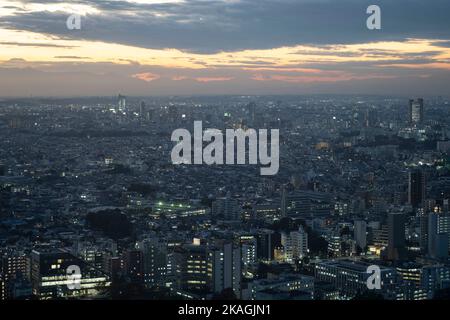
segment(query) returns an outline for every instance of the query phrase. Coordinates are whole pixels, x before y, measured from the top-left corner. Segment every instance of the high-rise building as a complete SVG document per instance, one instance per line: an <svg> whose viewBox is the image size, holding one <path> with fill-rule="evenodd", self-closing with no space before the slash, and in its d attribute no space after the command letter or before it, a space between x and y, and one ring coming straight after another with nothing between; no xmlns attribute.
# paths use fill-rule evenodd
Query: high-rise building
<svg viewBox="0 0 450 320"><path fill-rule="evenodd" d="M123 262L124 260L124 267L126 274L129 278L131 282L136 283L144 283L144 261L143 252L140 250L129 250L124 253Z"/></svg>
<svg viewBox="0 0 450 320"><path fill-rule="evenodd" d="M141 101L139 107L139 115L140 117L144 117L144 116L146 112L146 105L144 101Z"/></svg>
<svg viewBox="0 0 450 320"><path fill-rule="evenodd" d="M341 237L337 234L334 233L328 237L328 245L327 247L328 255L332 257L340 257L341 255Z"/></svg>
<svg viewBox="0 0 450 320"><path fill-rule="evenodd" d="M147 287L151 287L157 285L162 285L164 278L166 274L167 258L167 243L156 238L149 238L141 241L137 243L137 248L143 252L143 262L144 282Z"/></svg>
<svg viewBox="0 0 450 320"><path fill-rule="evenodd" d="M250 235L248 236L240 236L241 251L243 267L246 271L247 270L253 266L257 261L257 240L255 236Z"/></svg>
<svg viewBox="0 0 450 320"><path fill-rule="evenodd" d="M256 236L257 242L257 259L265 261L269 261L273 260L274 256L274 252L273 239L274 232L272 230L264 229L263 230L259 230L259 231Z"/></svg>
<svg viewBox="0 0 450 320"><path fill-rule="evenodd" d="M354 224L354 239L356 243L357 247L358 245L363 251L367 245L367 223L363 220L356 220Z"/></svg>
<svg viewBox="0 0 450 320"><path fill-rule="evenodd" d="M429 216L428 218L429 213L422 209L418 211L418 215L420 231L420 235L419 242L421 250L422 253L426 253L428 250L428 222Z"/></svg>
<svg viewBox="0 0 450 320"><path fill-rule="evenodd" d="M126 110L126 97L120 94L118 96L117 107L117 111L120 112L125 112Z"/></svg>
<svg viewBox="0 0 450 320"><path fill-rule="evenodd" d="M182 290L202 296L214 293L219 293L226 289L232 289L237 297L240 298L241 289L242 267L242 263L241 248L230 242L224 242L222 241L214 245L200 244L188 244L176 249L174 261L177 275L177 287Z"/></svg>
<svg viewBox="0 0 450 320"><path fill-rule="evenodd" d="M419 169L409 171L408 192L408 202L415 208L422 207L425 200L426 192L425 172Z"/></svg>
<svg viewBox="0 0 450 320"><path fill-rule="evenodd" d="M409 114L410 118L409 119L411 124L419 124L423 122L424 118L424 102L422 98L420 98L416 100L411 99L410 101L409 99Z"/></svg>
<svg viewBox="0 0 450 320"><path fill-rule="evenodd" d="M371 109L367 109L365 115L365 126L368 127L376 127L378 122L378 114L376 109L370 108Z"/></svg>
<svg viewBox="0 0 450 320"><path fill-rule="evenodd" d="M405 214L401 213L388 213L388 237L387 258L390 260L400 260L404 258L406 253L405 240Z"/></svg>
<svg viewBox="0 0 450 320"><path fill-rule="evenodd" d="M284 249L285 261L291 263L297 260L301 259L307 255L308 251L308 235L301 225L298 230L287 233L285 232L281 233L281 243Z"/></svg>
<svg viewBox="0 0 450 320"><path fill-rule="evenodd" d="M428 294L428 298L432 300L435 290L440 289L446 288L450 282L450 267L443 265L427 265L422 268L421 277L421 286Z"/></svg>
<svg viewBox="0 0 450 320"><path fill-rule="evenodd" d="M257 111L256 113L257 106L255 102L250 102L247 106L248 121L249 125L254 126L255 124L256 117Z"/></svg>
<svg viewBox="0 0 450 320"><path fill-rule="evenodd" d="M429 213L428 218L428 255L433 258L447 258L450 247L449 239L450 233L450 215L448 214Z"/></svg>
<svg viewBox="0 0 450 320"><path fill-rule="evenodd" d="M150 121L150 111L147 107L144 101L142 101L140 102L139 111L139 116L141 119L142 120L146 121Z"/></svg>
<svg viewBox="0 0 450 320"><path fill-rule="evenodd" d="M281 190L281 217L283 218L287 216L287 193L286 186L284 185L282 185Z"/></svg>
<svg viewBox="0 0 450 320"><path fill-rule="evenodd" d="M6 300L7 298L6 281L6 280L3 274L1 272L0 275L0 301L2 300Z"/></svg>
<svg viewBox="0 0 450 320"><path fill-rule="evenodd" d="M226 289L232 289L238 299L241 295L242 264L241 248L230 243L231 242L226 242L209 249L209 257L208 266L212 272L212 291L215 293L219 293Z"/></svg>
<svg viewBox="0 0 450 320"><path fill-rule="evenodd" d="M204 245L189 244L175 249L173 260L172 262L176 279L175 287L188 292L202 294L204 295L211 292L212 284L211 277L212 279L212 269L208 267L209 255L208 247Z"/></svg>

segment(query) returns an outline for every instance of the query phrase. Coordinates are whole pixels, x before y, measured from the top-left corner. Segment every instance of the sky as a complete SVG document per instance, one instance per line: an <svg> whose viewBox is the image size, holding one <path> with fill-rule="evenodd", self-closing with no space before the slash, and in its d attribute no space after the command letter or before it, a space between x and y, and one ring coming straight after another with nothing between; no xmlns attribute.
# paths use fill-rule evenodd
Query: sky
<svg viewBox="0 0 450 320"><path fill-rule="evenodd" d="M415 96L450 95L450 0L338 0L99 0L61 1L43 0L34 1L0 0L0 97L60 96L110 96L118 94L146 96L162 95L241 94L248 95L279 94L369 94ZM367 7L376 3L381 9L381 30L370 30L366 27ZM81 30L69 30L66 25L67 18L73 14L81 15Z"/></svg>

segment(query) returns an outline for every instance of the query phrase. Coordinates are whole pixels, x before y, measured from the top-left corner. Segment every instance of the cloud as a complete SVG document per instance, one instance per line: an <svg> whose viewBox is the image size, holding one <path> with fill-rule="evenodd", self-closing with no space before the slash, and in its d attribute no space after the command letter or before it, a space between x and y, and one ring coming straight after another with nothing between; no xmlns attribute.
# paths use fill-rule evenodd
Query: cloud
<svg viewBox="0 0 450 320"><path fill-rule="evenodd" d="M318 44L322 45L369 42L384 40L404 40L408 38L424 38L449 40L450 30L450 20L447 15L450 10L450 2L446 0L421 1L417 0L380 0L376 2L382 8L382 30L373 31L366 28L366 8L373 2L366 0L278 0L202 1L194 0L172 3L144 3L132 1L93 1L86 0L69 2L96 9L88 12L82 19L82 30L71 31L64 27L68 12L44 10L46 5L62 5L63 1L27 1L41 4L41 9L3 17L0 26L12 29L33 31L69 39L78 39L110 42L155 49L172 48L193 52L204 53L250 49L264 49L303 44Z"/></svg>
<svg viewBox="0 0 450 320"><path fill-rule="evenodd" d="M208 83L206 82L216 82L229 81L235 79L232 77L198 77L194 79L198 82Z"/></svg>
<svg viewBox="0 0 450 320"><path fill-rule="evenodd" d="M5 5L0 4L0 48L0 71L5 77L1 80L0 95L29 90L36 94L108 94L122 92L129 94L147 94L150 81L153 94L207 94L221 93L252 94L269 93L332 92L342 89L346 92L374 93L382 88L388 92L407 91L448 93L450 54L450 20L447 16L450 6L449 0L433 0L425 2L417 0L377 0L382 9L382 30L370 31L365 26L366 15L365 10L372 1L360 0L198 0L170 1L80 0L76 1L36 0L25 1L3 0L17 5L9 5L5 15ZM65 24L67 17L76 8L80 8L82 16L82 30L68 30Z"/></svg>
<svg viewBox="0 0 450 320"><path fill-rule="evenodd" d="M374 74L364 75L359 76L342 72L334 75L315 76L293 75L286 75L274 74L270 75L254 74L250 79L257 81L278 81L292 83L299 83L308 84L317 83L324 82L322 83L333 82L331 83L353 80L381 79L392 79L396 76L388 75L378 75Z"/></svg>
<svg viewBox="0 0 450 320"><path fill-rule="evenodd" d="M82 60L87 60L91 59L89 57L73 56L54 56L55 59L65 59Z"/></svg>
<svg viewBox="0 0 450 320"><path fill-rule="evenodd" d="M173 76L172 79L174 81L180 81L188 79L188 77L184 76Z"/></svg>
<svg viewBox="0 0 450 320"><path fill-rule="evenodd" d="M160 78L160 75L155 74L148 72L144 72L146 73L141 73L132 75L132 77L146 82L150 82L156 80Z"/></svg>

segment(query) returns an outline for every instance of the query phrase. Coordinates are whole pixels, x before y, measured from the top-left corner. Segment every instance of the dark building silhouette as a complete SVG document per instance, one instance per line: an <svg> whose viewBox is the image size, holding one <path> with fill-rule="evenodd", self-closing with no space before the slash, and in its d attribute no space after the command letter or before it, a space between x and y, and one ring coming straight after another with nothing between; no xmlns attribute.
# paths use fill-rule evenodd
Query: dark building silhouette
<svg viewBox="0 0 450 320"><path fill-rule="evenodd" d="M144 259L142 251L138 250L130 250L125 253L123 258L126 274L129 278L131 282L136 283L144 283Z"/></svg>
<svg viewBox="0 0 450 320"><path fill-rule="evenodd" d="M273 239L274 233L270 230L262 230L256 235L257 243L257 258L259 259L269 261L267 260L272 260L274 256L274 252Z"/></svg>
<svg viewBox="0 0 450 320"><path fill-rule="evenodd" d="M425 181L425 174L422 170L418 169L419 170L414 170L409 172L408 191L408 202L415 208L422 206L425 199L425 192L426 188Z"/></svg>
<svg viewBox="0 0 450 320"><path fill-rule="evenodd" d="M405 214L401 213L388 213L388 239L387 256L388 260L400 260L404 258L406 253L405 240Z"/></svg>

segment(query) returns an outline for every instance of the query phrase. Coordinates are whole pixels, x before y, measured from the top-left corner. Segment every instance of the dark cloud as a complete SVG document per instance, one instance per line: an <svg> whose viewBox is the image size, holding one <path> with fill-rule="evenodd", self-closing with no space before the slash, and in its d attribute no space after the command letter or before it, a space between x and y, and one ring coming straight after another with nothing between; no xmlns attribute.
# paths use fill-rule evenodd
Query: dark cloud
<svg viewBox="0 0 450 320"><path fill-rule="evenodd" d="M0 26L6 28L35 31L71 39L99 40L148 48L176 48L192 52L205 53L246 49L262 49L303 44L327 45L334 44L357 43L384 40L402 40L410 38L448 39L450 34L450 20L447 15L450 10L450 2L446 0L421 1L417 0L385 0L375 1L382 9L382 30L371 31L366 28L366 8L374 1L362 0L254 0L228 1L209 1L189 0L179 3L151 4L141 4L124 1L85 1L71 1L71 2L91 5L101 10L102 14L86 16L82 22L82 30L69 31L64 27L67 15L60 12L35 12L3 17L0 22ZM65 1L32 1L42 3L53 3Z"/></svg>
<svg viewBox="0 0 450 320"><path fill-rule="evenodd" d="M13 46L33 47L49 47L68 48L75 48L75 46L62 45L47 43L42 43L22 42L6 41L2 41L1 40L0 45Z"/></svg>

